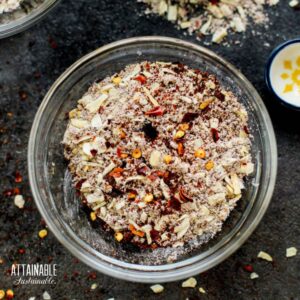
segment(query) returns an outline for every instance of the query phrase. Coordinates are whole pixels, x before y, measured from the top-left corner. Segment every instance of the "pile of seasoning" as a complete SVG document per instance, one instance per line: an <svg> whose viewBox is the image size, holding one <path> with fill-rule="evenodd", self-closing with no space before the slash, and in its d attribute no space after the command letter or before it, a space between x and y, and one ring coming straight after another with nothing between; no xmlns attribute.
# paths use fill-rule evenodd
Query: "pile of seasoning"
<svg viewBox="0 0 300 300"><path fill-rule="evenodd" d="M221 43L230 32L244 32L247 26L251 24L251 22L257 24L265 24L269 21L265 11L266 6L272 6L277 4L280 0L171 0L138 0L139 2L143 2L149 5L150 9L146 13L150 13L152 12L164 16L170 21L175 22L183 29L187 29L190 34L194 33L200 38L207 35L212 35L212 42L217 43Z"/></svg>
<svg viewBox="0 0 300 300"><path fill-rule="evenodd" d="M198 237L211 238L218 232L241 196L244 185L244 177L253 172L253 164L250 152L251 144L247 125L248 117L247 111L232 92L223 88L215 76L183 65L161 62L143 62L138 64L128 66L118 74L93 84L85 95L79 100L76 108L69 112L69 121L63 142L65 146L65 156L69 162L69 169L73 177L75 187L80 193L82 200L92 211L90 216L93 221L99 218L113 231L118 242L130 242L142 247L177 247Z"/></svg>

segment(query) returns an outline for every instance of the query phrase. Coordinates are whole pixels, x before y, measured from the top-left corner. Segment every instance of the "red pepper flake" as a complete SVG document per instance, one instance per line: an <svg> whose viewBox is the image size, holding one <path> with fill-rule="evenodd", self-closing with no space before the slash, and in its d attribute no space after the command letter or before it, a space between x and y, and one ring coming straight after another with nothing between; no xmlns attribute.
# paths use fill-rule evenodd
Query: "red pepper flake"
<svg viewBox="0 0 300 300"><path fill-rule="evenodd" d="M56 41L51 37L49 37L48 41L50 45L51 48L53 49L57 49L58 47L58 45Z"/></svg>
<svg viewBox="0 0 300 300"><path fill-rule="evenodd" d="M214 97L217 97L220 101L224 101L225 99L225 95L219 90L217 90L214 95L216 96Z"/></svg>
<svg viewBox="0 0 300 300"><path fill-rule="evenodd" d="M148 178L149 179L153 182L154 181L159 177L154 173L153 173L149 175Z"/></svg>
<svg viewBox="0 0 300 300"><path fill-rule="evenodd" d="M165 174L165 172L161 171L157 170L159 171L155 171L151 173L148 177L151 181L154 181L158 178L164 178Z"/></svg>
<svg viewBox="0 0 300 300"><path fill-rule="evenodd" d="M88 276L88 280L89 279L95 280L97 277L97 276L96 272L90 272Z"/></svg>
<svg viewBox="0 0 300 300"><path fill-rule="evenodd" d="M168 201L168 207L169 207L175 210L180 211L181 209L181 204L179 200L177 198L173 197Z"/></svg>
<svg viewBox="0 0 300 300"><path fill-rule="evenodd" d="M76 183L75 188L78 190L80 190L82 186L82 185L86 180L87 179L82 179Z"/></svg>
<svg viewBox="0 0 300 300"><path fill-rule="evenodd" d="M122 153L122 149L118 147L116 152L118 157L120 158Z"/></svg>
<svg viewBox="0 0 300 300"><path fill-rule="evenodd" d="M20 189L16 187L16 188L13 189L13 194L15 195L19 195L20 193Z"/></svg>
<svg viewBox="0 0 300 300"><path fill-rule="evenodd" d="M182 119L181 123L188 123L196 119L199 115L198 113L194 113L188 112L187 114L186 112Z"/></svg>
<svg viewBox="0 0 300 300"><path fill-rule="evenodd" d="M118 178L122 176L122 171L123 173L124 169L119 167L116 167L113 171L109 173L109 176L111 176L115 178Z"/></svg>
<svg viewBox="0 0 300 300"><path fill-rule="evenodd" d="M8 275L11 275L12 269L10 268L6 270L6 274Z"/></svg>
<svg viewBox="0 0 300 300"><path fill-rule="evenodd" d="M142 84L145 84L147 82L147 78L143 75L138 75L138 76L134 78L134 79L138 81Z"/></svg>
<svg viewBox="0 0 300 300"><path fill-rule="evenodd" d="M15 174L15 182L17 183L21 183L22 181L23 180L21 175L19 171L16 171Z"/></svg>
<svg viewBox="0 0 300 300"><path fill-rule="evenodd" d="M144 166L137 168L137 173L140 175L146 176L148 168L146 167L148 166Z"/></svg>
<svg viewBox="0 0 300 300"><path fill-rule="evenodd" d="M244 270L250 273L254 272L254 269L252 265L244 265L243 268Z"/></svg>
<svg viewBox="0 0 300 300"><path fill-rule="evenodd" d="M219 2L219 0L210 0L210 3L213 5L217 5Z"/></svg>
<svg viewBox="0 0 300 300"><path fill-rule="evenodd" d="M249 135L249 131L247 126L244 126L244 129L245 133Z"/></svg>
<svg viewBox="0 0 300 300"><path fill-rule="evenodd" d="M132 232L130 231L127 231L123 232L123 241L126 242L130 242L134 236Z"/></svg>
<svg viewBox="0 0 300 300"><path fill-rule="evenodd" d="M40 79L41 77L41 73L37 71L34 73L34 78L36 79Z"/></svg>
<svg viewBox="0 0 300 300"><path fill-rule="evenodd" d="M218 129L212 128L211 131L214 142L217 142L219 139L219 134L217 130Z"/></svg>
<svg viewBox="0 0 300 300"><path fill-rule="evenodd" d="M145 68L148 72L150 69L150 64L148 63L145 64Z"/></svg>
<svg viewBox="0 0 300 300"><path fill-rule="evenodd" d="M77 258L74 258L73 261L76 265L77 264L80 262Z"/></svg>
<svg viewBox="0 0 300 300"><path fill-rule="evenodd" d="M78 277L80 273L78 271L74 271L73 273L73 277Z"/></svg>
<svg viewBox="0 0 300 300"><path fill-rule="evenodd" d="M25 254L25 252L26 252L24 248L21 248L18 250L19 254Z"/></svg>
<svg viewBox="0 0 300 300"><path fill-rule="evenodd" d="M189 197L188 197L183 187L180 187L179 192L179 196L181 200L185 202L189 202L190 201L191 203L192 199Z"/></svg>
<svg viewBox="0 0 300 300"><path fill-rule="evenodd" d="M28 98L28 94L24 91L19 91L19 94L20 100L24 101Z"/></svg>
<svg viewBox="0 0 300 300"><path fill-rule="evenodd" d="M7 189L9 190L5 190L3 193L3 194L5 197L9 197L13 195L13 190L11 189Z"/></svg>
<svg viewBox="0 0 300 300"><path fill-rule="evenodd" d="M14 294L13 290L9 289L6 291L6 299L13 299L14 298Z"/></svg>
<svg viewBox="0 0 300 300"><path fill-rule="evenodd" d="M182 143L178 143L178 146L177 151L179 156L183 156L184 154L184 147Z"/></svg>
<svg viewBox="0 0 300 300"><path fill-rule="evenodd" d="M147 115L152 116L160 116L164 114L164 111L161 106L157 106L159 107L156 107L144 113Z"/></svg>
<svg viewBox="0 0 300 300"><path fill-rule="evenodd" d="M95 157L97 155L98 151L95 149L91 149L93 150L90 150L92 156Z"/></svg>
<svg viewBox="0 0 300 300"><path fill-rule="evenodd" d="M159 237L159 232L157 230L153 229L150 231L151 240L152 239L154 241L156 241Z"/></svg>

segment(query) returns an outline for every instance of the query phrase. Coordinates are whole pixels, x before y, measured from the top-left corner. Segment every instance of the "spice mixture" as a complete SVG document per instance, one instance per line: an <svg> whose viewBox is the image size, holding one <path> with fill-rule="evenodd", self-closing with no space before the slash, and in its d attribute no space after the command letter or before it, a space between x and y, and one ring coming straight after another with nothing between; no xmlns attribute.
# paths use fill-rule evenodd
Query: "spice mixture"
<svg viewBox="0 0 300 300"><path fill-rule="evenodd" d="M9 23L24 17L36 9L42 4L43 4L45 0L0 0L0 25Z"/></svg>
<svg viewBox="0 0 300 300"><path fill-rule="evenodd" d="M0 13L10 12L19 8L22 1L23 0L0 0Z"/></svg>
<svg viewBox="0 0 300 300"><path fill-rule="evenodd" d="M91 219L101 218L115 233L115 239L120 242L131 242L142 247L150 247L181 246L186 242L204 234L212 236L221 230L222 224L241 197L245 176L253 172L250 150L251 146L247 124L248 115L245 109L232 92L222 88L215 76L180 64L144 62L128 66L118 74L93 84L85 95L78 102L77 108L69 112L69 122L64 136L65 156L69 162L69 169L73 176L75 186L80 192L83 202L92 209Z"/></svg>
<svg viewBox="0 0 300 300"><path fill-rule="evenodd" d="M195 32L199 37L207 35L212 35L212 42L219 43L227 36L229 31L240 32L244 32L251 19L254 23L259 24L266 23L268 18L264 11L265 7L275 5L280 1L278 0L171 0L137 0L146 3L151 7L150 11L167 17L168 20L175 22L183 29L188 29L189 33Z"/></svg>

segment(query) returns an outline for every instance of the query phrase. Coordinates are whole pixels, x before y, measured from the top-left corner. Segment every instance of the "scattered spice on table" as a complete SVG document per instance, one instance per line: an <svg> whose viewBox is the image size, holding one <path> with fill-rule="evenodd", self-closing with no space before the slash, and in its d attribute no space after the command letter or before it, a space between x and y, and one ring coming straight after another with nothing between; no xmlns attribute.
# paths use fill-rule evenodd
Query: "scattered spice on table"
<svg viewBox="0 0 300 300"><path fill-rule="evenodd" d="M271 255L263 251L261 251L259 252L257 257L267 261L272 262L273 260L274 259L270 256Z"/></svg>
<svg viewBox="0 0 300 300"><path fill-rule="evenodd" d="M99 286L95 283L93 283L91 286L91 290L94 290Z"/></svg>
<svg viewBox="0 0 300 300"><path fill-rule="evenodd" d="M48 234L47 230L45 229L43 229L39 231L38 236L42 239L44 239Z"/></svg>
<svg viewBox="0 0 300 300"><path fill-rule="evenodd" d="M18 251L19 254L25 254L25 252L26 252L24 248L20 248Z"/></svg>
<svg viewBox="0 0 300 300"><path fill-rule="evenodd" d="M156 285L153 285L150 287L152 291L156 294L161 293L164 291L164 287L163 286L159 284L154 284Z"/></svg>
<svg viewBox="0 0 300 300"><path fill-rule="evenodd" d="M193 277L192 277L188 279L182 283L182 287L185 288L193 288L197 286L197 280Z"/></svg>
<svg viewBox="0 0 300 300"><path fill-rule="evenodd" d="M250 274L250 279L254 280L255 279L259 278L259 275L257 273L253 272Z"/></svg>
<svg viewBox="0 0 300 300"><path fill-rule="evenodd" d="M286 249L286 257L292 257L297 255L297 249L294 247L290 247Z"/></svg>
<svg viewBox="0 0 300 300"><path fill-rule="evenodd" d="M15 174L15 182L17 183L21 183L23 180L21 173L18 171L16 171Z"/></svg>
<svg viewBox="0 0 300 300"><path fill-rule="evenodd" d="M50 295L46 290L43 294L43 300L51 300L51 296Z"/></svg>
<svg viewBox="0 0 300 300"><path fill-rule="evenodd" d="M14 199L14 202L15 206L16 206L21 209L25 208L24 207L25 201L22 195L16 195Z"/></svg>
<svg viewBox="0 0 300 300"><path fill-rule="evenodd" d="M58 48L58 44L57 43L54 39L53 37L49 37L48 42L49 40L50 47L53 49L57 49Z"/></svg>
<svg viewBox="0 0 300 300"><path fill-rule="evenodd" d="M293 0L289 1L289 6L293 8L298 9L300 8L300 4L299 0Z"/></svg>
<svg viewBox="0 0 300 300"><path fill-rule="evenodd" d="M25 101L28 97L28 96L27 92L23 91L21 91L20 90L19 95L21 101Z"/></svg>
<svg viewBox="0 0 300 300"><path fill-rule="evenodd" d="M14 293L12 289L8 289L6 292L6 298L9 299L13 299L14 297Z"/></svg>

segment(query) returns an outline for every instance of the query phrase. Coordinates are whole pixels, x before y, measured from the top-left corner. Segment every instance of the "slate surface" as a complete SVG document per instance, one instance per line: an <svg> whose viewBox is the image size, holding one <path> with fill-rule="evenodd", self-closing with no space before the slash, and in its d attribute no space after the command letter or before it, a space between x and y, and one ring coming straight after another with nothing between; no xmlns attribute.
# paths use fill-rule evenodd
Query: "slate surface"
<svg viewBox="0 0 300 300"><path fill-rule="evenodd" d="M275 102L267 92L263 77L264 64L272 48L284 41L296 37L300 30L300 12L290 9L286 1L282 0L280 5L273 10L271 17L273 24L269 29L259 29L263 34L254 36L250 30L242 39L242 43L234 47L227 47L215 45L209 47L237 66L245 74L258 90L267 106L274 124L278 142L279 158L279 166L277 183L272 202L263 220L251 238L233 255L220 265L207 272L196 277L199 283L208 293L202 296L197 289L182 289L179 282L165 284L165 292L160 295L153 295L148 285L130 283L114 279L93 271L72 257L59 243L50 232L45 240L38 239L37 232L44 227L30 192L27 173L26 156L28 136L35 113L43 97L58 76L70 65L85 54L107 43L128 37L146 35L166 35L196 41L195 37L188 37L169 23L156 16L146 17L142 14L143 6L132 0L104 0L100 1L84 0L64 0L42 22L23 33L0 41L0 172L1 177L0 234L0 289L12 288L16 294L15 299L28 299L31 295L40 300L45 289L55 299L142 299L283 299L300 299L300 255L290 259L285 258L285 249L290 246L300 247L300 198L299 194L300 168L300 129L299 120L300 114L286 109ZM9 271L12 262L27 263L45 263L50 262L58 264L57 284L52 286L25 285L14 287ZM21 210L14 206L12 196L3 195L6 190L19 187L26 200L25 209ZM249 274L242 269L243 264L252 264L260 277L256 280L249 280ZM269 252L274 258L274 264L256 259L257 253L261 250ZM14 175L17 169L23 177L22 183L14 183ZM98 283L97 289L93 291L89 290L92 283ZM25 249L25 253L20 253L19 248Z"/></svg>

